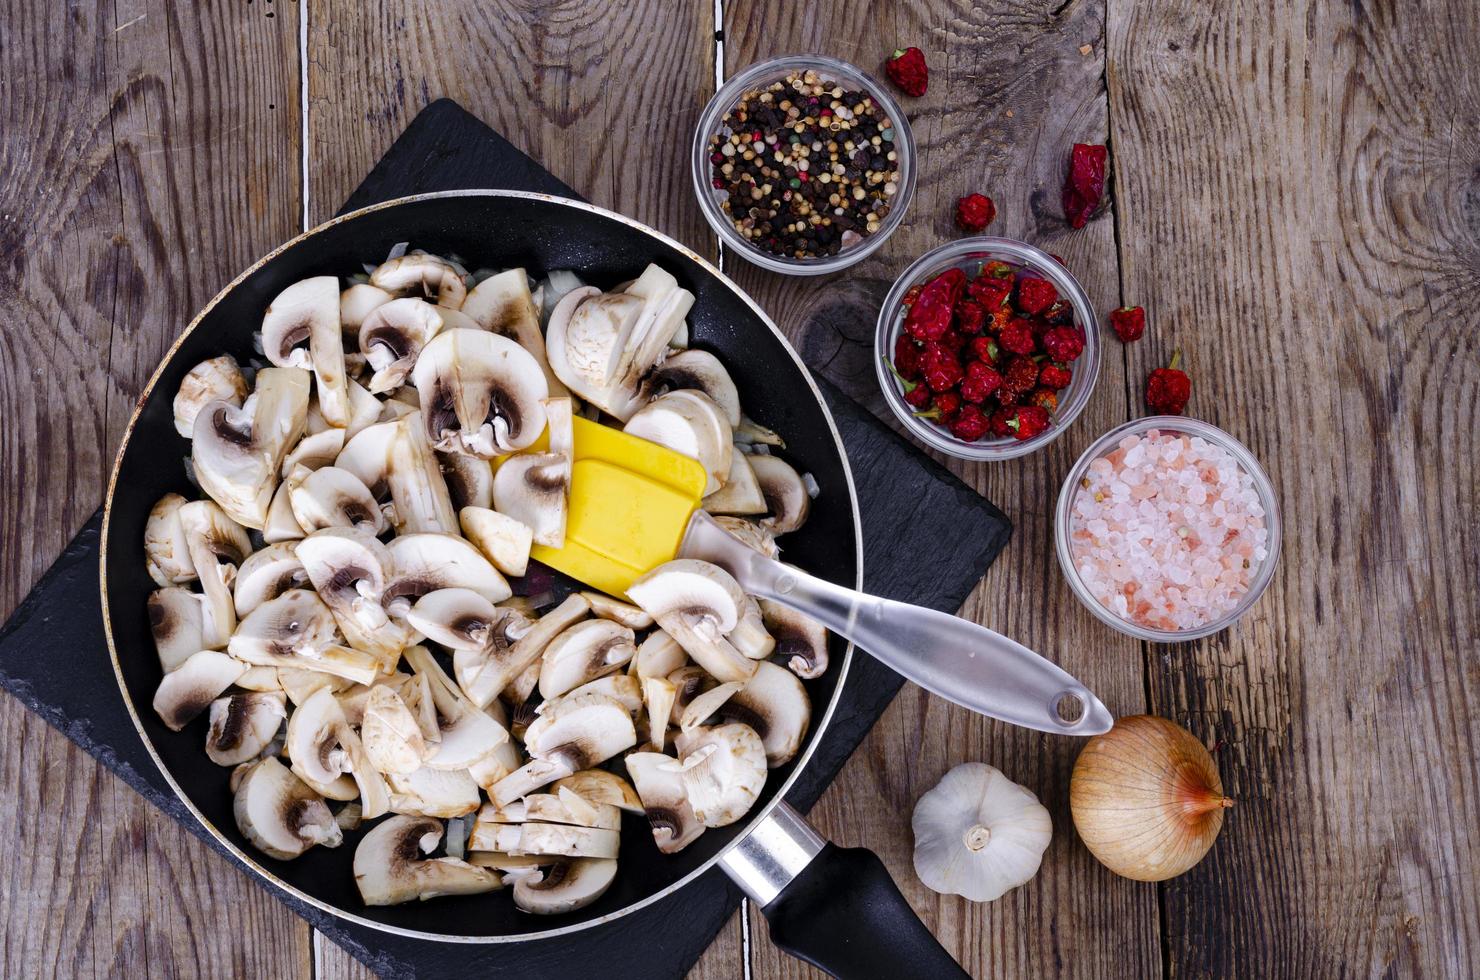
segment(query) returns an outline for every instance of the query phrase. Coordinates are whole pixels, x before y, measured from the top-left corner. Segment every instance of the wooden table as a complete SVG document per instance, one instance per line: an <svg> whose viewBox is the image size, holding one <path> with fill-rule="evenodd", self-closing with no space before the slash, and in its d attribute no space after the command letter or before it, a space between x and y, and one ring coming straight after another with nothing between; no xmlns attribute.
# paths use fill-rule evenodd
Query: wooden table
<svg viewBox="0 0 1480 980"><path fill-rule="evenodd" d="M1460 976L1480 974L1480 770L1476 760L1480 696L1477 417L1480 412L1480 39L1480 7L1470 0L1263 3L1252 0L959 0L905 5L844 0L394 3L336 0L145 4L10 0L0 18L0 370L3 610L11 610L97 503L130 405L173 336L220 286L268 248L328 216L418 109L441 94L456 98L593 200L652 224L708 255L717 249L688 188L687 141L718 74L778 53L816 50L875 70L896 42L923 46L934 69L928 96L906 101L924 158L909 222L874 258L837 278L782 279L731 259L727 268L789 332L824 318L870 322L886 285L914 255L952 236L951 203L969 190L990 193L1001 210L993 229L1061 253L1101 310L1137 303L1150 311L1147 339L1124 348L1113 337L1090 409L1052 449L1006 465L951 465L1016 520L1016 537L962 612L1055 656L1123 714L1149 710L1185 723L1212 746L1236 805L1211 856L1188 875L1160 886L1129 883L1100 868L1075 837L1065 799L1075 745L979 719L911 688L902 693L813 814L833 840L875 848L940 939L978 976ZM13 700L0 697L2 975L349 977L366 971ZM1202 642L1153 649L1103 628L1072 598L1052 558L1050 502L1070 462L1099 432L1141 412L1143 378L1180 348L1196 385L1189 410L1246 440L1272 474L1286 522L1282 567L1264 600L1236 629ZM931 894L913 878L908 815L916 799L953 763L987 760L1038 792L1054 815L1055 839L1034 882L987 906ZM1058 201L1067 148L1074 142L1109 142L1114 160L1114 207L1080 232L1066 228ZM732 921L694 972L704 978L812 974L774 950L754 913Z"/></svg>

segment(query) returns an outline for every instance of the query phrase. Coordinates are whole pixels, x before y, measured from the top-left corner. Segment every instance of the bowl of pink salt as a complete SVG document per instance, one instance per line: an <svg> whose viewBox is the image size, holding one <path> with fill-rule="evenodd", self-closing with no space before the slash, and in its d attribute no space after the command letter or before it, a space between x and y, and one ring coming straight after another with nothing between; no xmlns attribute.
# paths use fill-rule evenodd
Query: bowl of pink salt
<svg viewBox="0 0 1480 980"><path fill-rule="evenodd" d="M1280 545L1280 520L1272 486L1253 454L1232 436L1207 423L1172 415L1139 419L1110 431L1087 449L1066 478L1056 509L1056 540L1058 559L1072 590L1098 618L1122 632L1151 642L1176 642L1208 636L1230 626L1255 603L1272 579Z"/></svg>

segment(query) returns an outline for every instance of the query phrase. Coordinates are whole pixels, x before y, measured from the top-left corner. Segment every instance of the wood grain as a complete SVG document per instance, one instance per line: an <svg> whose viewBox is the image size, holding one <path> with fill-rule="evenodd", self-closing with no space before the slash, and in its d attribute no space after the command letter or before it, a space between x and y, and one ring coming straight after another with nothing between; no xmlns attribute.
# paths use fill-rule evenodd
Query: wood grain
<svg viewBox="0 0 1480 980"><path fill-rule="evenodd" d="M194 309L250 259L292 231L297 182L270 165L272 157L296 152L296 34L237 8L202 11L126 3L96 5L11 2L0 13L7 42L0 46L0 133L0 316L4 322L0 402L8 427L0 446L0 489L11 503L0 518L0 607L9 612L100 500L116 440L146 377ZM0 858L0 918L6 925L0 956L5 976L302 976L309 964L309 930L304 923L13 699L0 696L0 778L9 789L0 803L0 834L11 844Z"/></svg>
<svg viewBox="0 0 1480 980"><path fill-rule="evenodd" d="M1267 976L1398 975L1469 976L1480 972L1480 847L1475 844L1479 676L1475 511L1480 319L1471 300L1480 277L1479 84L1471 70L1480 16L1473 4L1296 4L1277 19L1260 3L1111 2L1111 90L1126 298L1153 310L1148 342L1131 351L1136 379L1179 346L1195 377L1191 411L1244 439L1271 470L1286 524L1282 570L1262 605L1240 628L1203 643L1153 652L1153 707L1216 743L1226 786L1239 801L1210 860L1163 889L1170 973L1224 976L1260 962Z"/></svg>

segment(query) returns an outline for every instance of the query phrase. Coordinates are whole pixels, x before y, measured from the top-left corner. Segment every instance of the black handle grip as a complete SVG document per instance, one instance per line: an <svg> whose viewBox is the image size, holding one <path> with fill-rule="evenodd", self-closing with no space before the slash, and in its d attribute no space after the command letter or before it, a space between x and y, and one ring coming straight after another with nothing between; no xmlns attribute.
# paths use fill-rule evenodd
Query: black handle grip
<svg viewBox="0 0 1480 980"><path fill-rule="evenodd" d="M770 925L771 940L779 947L843 980L927 978L934 980L970 978L923 924L905 900L880 859L872 851L862 848L841 848L829 842L763 911Z"/></svg>

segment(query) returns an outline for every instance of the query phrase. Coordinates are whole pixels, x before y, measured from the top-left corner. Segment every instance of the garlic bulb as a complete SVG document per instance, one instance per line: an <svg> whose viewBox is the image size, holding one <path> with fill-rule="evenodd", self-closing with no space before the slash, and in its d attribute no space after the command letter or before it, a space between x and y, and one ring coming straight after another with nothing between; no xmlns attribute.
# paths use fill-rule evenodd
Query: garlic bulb
<svg viewBox="0 0 1480 980"><path fill-rule="evenodd" d="M1183 873L1198 863L1211 847L1221 828L1224 812L1234 802L1223 795L1221 780L1207 749L1194 735L1167 719L1145 715L1120 718L1110 732L1091 738L1076 762L1071 779L1070 802L1075 827L1094 856L1116 873L1138 881L1161 881Z"/></svg>
<svg viewBox="0 0 1480 980"><path fill-rule="evenodd" d="M916 842L913 865L923 884L939 893L961 895L972 901L992 901L1034 877L1053 833L1049 814L1033 793L1011 781L995 768L981 763L965 763L952 769L918 801L911 820Z"/></svg>

